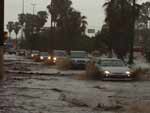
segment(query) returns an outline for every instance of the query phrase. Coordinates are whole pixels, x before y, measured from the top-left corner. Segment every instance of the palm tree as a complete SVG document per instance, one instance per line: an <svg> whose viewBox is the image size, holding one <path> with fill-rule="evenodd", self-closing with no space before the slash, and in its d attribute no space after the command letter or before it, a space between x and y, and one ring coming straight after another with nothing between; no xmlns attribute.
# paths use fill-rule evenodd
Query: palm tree
<svg viewBox="0 0 150 113"><path fill-rule="evenodd" d="M130 45L130 49L129 53L130 53L129 55L129 59L128 63L131 64L135 63L134 62L134 44L135 30L135 24L136 20L138 20L140 10L141 6L136 3L136 0L130 0L130 1L132 5L132 11L131 26L131 30Z"/></svg>
<svg viewBox="0 0 150 113"><path fill-rule="evenodd" d="M11 33L13 30L13 26L14 22L10 21L9 21L7 25L7 27L9 34L9 41L11 38Z"/></svg>
<svg viewBox="0 0 150 113"><path fill-rule="evenodd" d="M47 21L48 15L46 11L39 11L37 14L38 21L37 22L37 31L39 31L41 27L45 26L44 25Z"/></svg>
<svg viewBox="0 0 150 113"><path fill-rule="evenodd" d="M51 48L50 52L52 52L54 47L54 40L56 37L56 32L58 24L62 24L60 25L64 24L61 22L66 19L63 18L66 17L70 9L70 8L73 9L70 7L72 3L70 0L51 0L51 2L47 7L49 11L49 12L51 15L51 34L52 36L50 42L50 47L51 45L50 49Z"/></svg>
<svg viewBox="0 0 150 113"><path fill-rule="evenodd" d="M83 35L85 35L85 31L88 23L86 20L87 19L86 16L82 16L81 19L81 31Z"/></svg>
<svg viewBox="0 0 150 113"><path fill-rule="evenodd" d="M51 43L56 40L60 40L63 41L62 44L63 48L67 49L68 50L73 49L73 47L77 46L77 41L80 40L82 34L85 34L86 25L87 25L86 17L81 15L81 13L77 11L73 8L71 7L72 3L71 0L51 0L51 4L47 7L51 15L51 25L53 37L51 37ZM60 36L61 38L61 39L59 38ZM58 32L60 33L57 33Z"/></svg>
<svg viewBox="0 0 150 113"><path fill-rule="evenodd" d="M57 18L59 14L59 8L61 7L58 7L59 5L60 0L51 0L51 2L47 7L48 10L51 15L51 27L55 27Z"/></svg>
<svg viewBox="0 0 150 113"><path fill-rule="evenodd" d="M25 27L24 28L25 40L21 42L25 42L26 43L21 43L22 45L23 47L23 45L27 47L24 48L34 49L32 48L35 47L35 42L33 38L35 38L37 34L45 24L47 21L47 13L44 11L40 11L36 14L38 15L28 14L20 14L18 18L20 24L23 25L23 23Z"/></svg>
<svg viewBox="0 0 150 113"><path fill-rule="evenodd" d="M137 20L141 23L144 23L147 30L148 28L148 22L150 19L150 11L149 13L150 9L150 2L146 2L142 4L141 7L140 11L139 20Z"/></svg>
<svg viewBox="0 0 150 113"><path fill-rule="evenodd" d="M20 23L19 22L15 22L13 26L14 31L16 35L16 50L18 47L18 38L17 40L18 33L21 27Z"/></svg>
<svg viewBox="0 0 150 113"><path fill-rule="evenodd" d="M110 40L111 40L112 47L115 52L118 56L119 58L123 59L123 55L124 57L129 50L130 50L130 52L129 63L133 63L133 54L134 36L134 25L136 18L138 15L138 5L134 4L136 3L135 0L109 0L111 1L107 1L104 5L106 8L106 18L105 20L109 27Z"/></svg>
<svg viewBox="0 0 150 113"><path fill-rule="evenodd" d="M50 44L49 51L51 54L53 52L54 44L53 46L54 42L54 31L56 23L57 14L57 10L58 8L56 6L56 2L57 4L56 0L51 0L51 2L47 7L48 10L51 15L51 26L50 24L51 28L51 34L52 36L50 40L50 43L49 46Z"/></svg>

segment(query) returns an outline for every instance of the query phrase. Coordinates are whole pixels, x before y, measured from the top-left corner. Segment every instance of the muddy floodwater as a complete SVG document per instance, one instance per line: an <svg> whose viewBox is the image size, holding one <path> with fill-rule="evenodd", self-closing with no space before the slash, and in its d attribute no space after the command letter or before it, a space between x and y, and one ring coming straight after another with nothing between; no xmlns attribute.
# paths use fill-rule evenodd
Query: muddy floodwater
<svg viewBox="0 0 150 113"><path fill-rule="evenodd" d="M56 74L58 75L41 75L31 74L9 73L5 72L8 77L8 80L4 82L0 83L0 113L139 113L136 110L136 106L134 106L132 110L130 110L130 106L137 105L150 105L150 81L102 81L96 80L98 81L90 80L75 80L73 76L65 75L67 76ZM24 63L30 61L23 58L17 64L18 60L16 59L9 59L5 60L6 69L17 70L20 66L24 67L24 70L29 71L28 67L32 67L30 69L38 67L45 68L50 68L42 65L44 64L34 64L31 60L30 63ZM16 68L13 68L12 64L16 64Z"/></svg>

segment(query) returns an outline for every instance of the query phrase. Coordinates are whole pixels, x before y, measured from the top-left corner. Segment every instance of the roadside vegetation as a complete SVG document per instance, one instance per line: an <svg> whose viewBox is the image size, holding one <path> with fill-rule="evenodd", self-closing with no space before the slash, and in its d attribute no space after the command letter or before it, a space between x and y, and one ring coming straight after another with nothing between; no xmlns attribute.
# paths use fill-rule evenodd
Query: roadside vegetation
<svg viewBox="0 0 150 113"><path fill-rule="evenodd" d="M132 73L132 77L133 76L135 80L150 80L150 69L146 68L135 68L137 69L133 69Z"/></svg>
<svg viewBox="0 0 150 113"><path fill-rule="evenodd" d="M81 12L76 10L72 5L72 0L52 0L48 6L47 4L47 9L51 17L51 25L48 27L43 27L48 20L48 15L46 11L40 11L36 14L18 14L18 21L16 22L11 21L7 23L7 28L9 32L9 40L11 40L11 33L14 31L16 34L16 38L15 40L19 48L31 49L31 50L35 49L43 51L48 51L50 52L55 49L63 49L68 51L71 50L85 50L90 52L94 50L98 50L102 53L107 53L111 57L113 51L118 58L123 60L129 53L128 59L128 63L132 64L133 58L133 54L134 44L136 46L139 41L139 35L143 38L142 40L143 44L142 49L148 62L150 59L150 49L149 45L150 41L149 36L149 30L148 26L149 16L148 10L149 11L150 2L146 2L141 5L137 4L135 0L132 1L124 0L125 1L119 0L116 3L114 0L106 1L104 5L105 11L106 16L104 26L103 24L102 29L97 32L95 36L91 37L86 35L86 31L88 23L85 15L82 15ZM21 39L17 39L19 31L21 31Z"/></svg>

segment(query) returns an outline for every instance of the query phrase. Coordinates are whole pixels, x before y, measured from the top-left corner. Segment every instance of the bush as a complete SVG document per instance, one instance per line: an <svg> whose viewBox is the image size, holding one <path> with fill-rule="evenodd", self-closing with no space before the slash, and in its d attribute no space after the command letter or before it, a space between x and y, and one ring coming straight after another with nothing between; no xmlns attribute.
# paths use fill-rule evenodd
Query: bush
<svg viewBox="0 0 150 113"><path fill-rule="evenodd" d="M71 62L69 58L61 58L57 60L56 65L58 69L63 70L67 70L71 69Z"/></svg>
<svg viewBox="0 0 150 113"><path fill-rule="evenodd" d="M132 73L132 76L137 80L150 80L150 76L149 69L144 68L146 69L138 68L136 69L134 69Z"/></svg>

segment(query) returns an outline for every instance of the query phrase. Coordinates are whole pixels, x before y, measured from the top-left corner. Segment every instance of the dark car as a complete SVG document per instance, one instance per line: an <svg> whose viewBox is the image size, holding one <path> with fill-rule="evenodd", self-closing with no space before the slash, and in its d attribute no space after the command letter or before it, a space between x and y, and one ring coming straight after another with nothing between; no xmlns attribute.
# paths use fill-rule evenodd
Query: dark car
<svg viewBox="0 0 150 113"><path fill-rule="evenodd" d="M67 57L67 52L64 50L54 50L52 54L48 56L47 61L44 63L51 64L56 64L57 61Z"/></svg>
<svg viewBox="0 0 150 113"><path fill-rule="evenodd" d="M26 54L26 50L22 49L21 49L17 51L18 55L21 56L25 56Z"/></svg>
<svg viewBox="0 0 150 113"><path fill-rule="evenodd" d="M39 61L47 61L49 57L50 56L48 52L40 52L39 57Z"/></svg>
<svg viewBox="0 0 150 113"><path fill-rule="evenodd" d="M36 50L32 50L31 53L31 58L34 60L36 60L40 53L40 51Z"/></svg>
<svg viewBox="0 0 150 113"><path fill-rule="evenodd" d="M16 54L16 49L12 48L8 49L8 54Z"/></svg>

